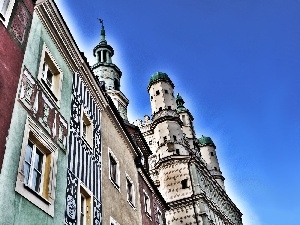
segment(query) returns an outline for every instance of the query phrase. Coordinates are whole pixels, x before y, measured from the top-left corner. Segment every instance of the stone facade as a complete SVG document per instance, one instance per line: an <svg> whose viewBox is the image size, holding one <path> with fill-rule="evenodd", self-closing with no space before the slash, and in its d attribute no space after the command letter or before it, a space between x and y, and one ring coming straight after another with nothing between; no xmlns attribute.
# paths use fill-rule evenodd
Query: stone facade
<svg viewBox="0 0 300 225"><path fill-rule="evenodd" d="M225 192L224 179L221 172L216 154L215 146L211 139L203 136L198 141L193 126L193 117L189 111L184 106L184 102L181 96L174 97L174 84L166 73L157 72L151 78L148 87L150 98L152 113L152 118L145 116L145 121L137 120L137 124L142 132L150 147L152 154L149 158L149 166L151 177L158 185L159 190L170 208L166 213L166 222L168 225L175 224L200 224L204 225L217 224L227 224L238 225L242 224L241 213Z"/></svg>

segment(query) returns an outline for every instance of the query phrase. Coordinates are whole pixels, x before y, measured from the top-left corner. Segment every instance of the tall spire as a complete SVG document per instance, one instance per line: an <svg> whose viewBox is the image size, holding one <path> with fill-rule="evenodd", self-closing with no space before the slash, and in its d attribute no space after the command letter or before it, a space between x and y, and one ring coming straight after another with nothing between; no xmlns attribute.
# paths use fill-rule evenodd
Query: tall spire
<svg viewBox="0 0 300 225"><path fill-rule="evenodd" d="M108 43L107 45L105 30L103 20L98 18L101 25L100 40L98 44L93 50L93 54L96 59L96 63L92 67L92 69L96 78L99 82L105 82L105 88L107 92L113 101L115 105L123 119L127 121L127 108L129 101L124 94L120 91L120 82L122 74L121 70L112 62L112 57L114 54L114 49Z"/></svg>
<svg viewBox="0 0 300 225"><path fill-rule="evenodd" d="M102 19L98 19L101 24L101 35L100 44L107 44L107 42L105 38L106 34L105 36L105 32L104 23Z"/></svg>

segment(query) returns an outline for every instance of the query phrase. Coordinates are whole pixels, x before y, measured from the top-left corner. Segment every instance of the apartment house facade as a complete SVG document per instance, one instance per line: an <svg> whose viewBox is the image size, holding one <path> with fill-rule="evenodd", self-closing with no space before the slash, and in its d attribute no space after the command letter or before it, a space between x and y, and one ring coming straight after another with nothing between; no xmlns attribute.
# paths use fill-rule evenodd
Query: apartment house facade
<svg viewBox="0 0 300 225"><path fill-rule="evenodd" d="M0 173L5 152L5 146L11 119L15 99L24 55L27 44L28 36L31 25L33 10L35 1L31 0L4 0L0 2L0 74L1 83L0 94L0 102L6 106L1 109L0 124Z"/></svg>

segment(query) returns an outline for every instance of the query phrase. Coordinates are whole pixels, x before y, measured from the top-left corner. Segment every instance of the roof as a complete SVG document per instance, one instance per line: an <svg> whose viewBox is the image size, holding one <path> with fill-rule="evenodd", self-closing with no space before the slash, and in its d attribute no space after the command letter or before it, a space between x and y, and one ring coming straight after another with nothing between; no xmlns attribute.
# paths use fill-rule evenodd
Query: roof
<svg viewBox="0 0 300 225"><path fill-rule="evenodd" d="M162 81L164 81L170 83L170 84L173 88L175 87L173 83L167 74L162 72L157 72L153 74L150 79L148 86L148 91L150 87L150 86L157 82Z"/></svg>
<svg viewBox="0 0 300 225"><path fill-rule="evenodd" d="M207 146L207 145L211 146L215 146L215 145L211 138L209 137L203 136L202 134L202 138L201 136L198 140L200 144L200 146Z"/></svg>

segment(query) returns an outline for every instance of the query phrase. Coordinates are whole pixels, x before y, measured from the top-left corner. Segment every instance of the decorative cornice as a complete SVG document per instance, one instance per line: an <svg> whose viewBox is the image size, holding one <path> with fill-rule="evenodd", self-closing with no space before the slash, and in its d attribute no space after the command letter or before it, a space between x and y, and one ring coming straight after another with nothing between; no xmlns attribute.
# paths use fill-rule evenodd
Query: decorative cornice
<svg viewBox="0 0 300 225"><path fill-rule="evenodd" d="M156 111L152 117L151 129L154 129L157 125L157 124L161 123L165 121L176 121L181 127L183 124L181 120L177 111L168 109L164 109L162 110L157 112Z"/></svg>

